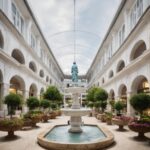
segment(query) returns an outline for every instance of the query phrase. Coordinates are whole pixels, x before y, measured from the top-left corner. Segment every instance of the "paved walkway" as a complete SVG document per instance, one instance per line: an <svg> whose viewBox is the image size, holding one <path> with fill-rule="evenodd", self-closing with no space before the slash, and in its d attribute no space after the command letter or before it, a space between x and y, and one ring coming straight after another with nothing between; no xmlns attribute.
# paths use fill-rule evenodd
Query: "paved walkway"
<svg viewBox="0 0 150 150"><path fill-rule="evenodd" d="M68 123L67 122L69 118L67 117L62 117L64 116L58 118L54 120L49 120L49 123L40 123L38 124L39 128L34 129L26 131L18 131L14 133L19 136L18 137L16 140L10 141L6 141L4 137L8 133L0 131L0 150L45 150L37 144L37 135L41 132L45 130L45 128L47 128L52 124ZM149 139L149 141L143 142L136 141L133 137L137 135L137 133L131 131L126 127L127 130L123 132L120 132L116 130L118 127L114 125L106 125L106 123L102 123L95 118L93 117L83 117L84 122L87 123L99 123L107 128L114 134L115 138L115 144L112 146L105 149L112 150L150 150L150 133L146 134L146 135Z"/></svg>

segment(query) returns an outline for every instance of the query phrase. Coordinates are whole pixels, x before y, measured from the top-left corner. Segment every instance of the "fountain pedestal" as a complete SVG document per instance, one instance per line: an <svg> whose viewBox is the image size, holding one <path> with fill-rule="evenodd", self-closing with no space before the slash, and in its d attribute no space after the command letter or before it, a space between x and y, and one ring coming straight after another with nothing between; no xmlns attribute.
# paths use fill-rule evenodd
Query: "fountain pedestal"
<svg viewBox="0 0 150 150"><path fill-rule="evenodd" d="M81 117L89 114L90 110L91 109L81 109L80 106L79 99L78 99L80 92L80 88L76 87L73 87L70 89L73 97L73 103L71 109L62 109L62 112L65 114L63 115L70 116L70 121L69 121L71 128L70 126L69 132L72 132L77 133L82 132L82 128L81 127L83 124L82 119Z"/></svg>

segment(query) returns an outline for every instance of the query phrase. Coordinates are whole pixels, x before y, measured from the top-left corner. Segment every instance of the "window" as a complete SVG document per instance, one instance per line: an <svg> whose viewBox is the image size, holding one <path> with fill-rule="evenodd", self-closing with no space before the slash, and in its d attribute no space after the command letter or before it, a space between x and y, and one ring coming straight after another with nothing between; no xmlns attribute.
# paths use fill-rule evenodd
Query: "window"
<svg viewBox="0 0 150 150"><path fill-rule="evenodd" d="M24 21L16 7L14 3L12 3L12 17L13 23L15 26L19 31L19 32L23 34L24 32Z"/></svg>
<svg viewBox="0 0 150 150"><path fill-rule="evenodd" d="M143 0L137 0L131 11L130 16L130 23L131 29L134 27L138 20L141 16L143 12Z"/></svg>
<svg viewBox="0 0 150 150"><path fill-rule="evenodd" d="M34 48L32 49L36 48L36 40L35 36L31 33L31 42L30 40L31 44L30 42L32 48Z"/></svg>
<svg viewBox="0 0 150 150"><path fill-rule="evenodd" d="M122 26L119 31L118 34L119 42L119 46L122 44L125 38L125 25L122 25Z"/></svg>

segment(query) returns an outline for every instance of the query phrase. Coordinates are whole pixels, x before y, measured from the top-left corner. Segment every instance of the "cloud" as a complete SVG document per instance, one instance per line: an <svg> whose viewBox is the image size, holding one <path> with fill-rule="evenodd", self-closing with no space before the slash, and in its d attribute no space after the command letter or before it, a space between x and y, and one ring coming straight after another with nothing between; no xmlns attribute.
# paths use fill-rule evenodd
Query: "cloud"
<svg viewBox="0 0 150 150"><path fill-rule="evenodd" d="M74 18L73 0L28 0L33 11L47 40L50 46L52 51L54 54L64 73L70 74L70 71L74 57L74 32L72 31L74 28ZM76 0L76 54L76 61L78 65L79 69L79 74L85 74L89 68L97 52L101 42L104 37L118 6L121 0Z"/></svg>

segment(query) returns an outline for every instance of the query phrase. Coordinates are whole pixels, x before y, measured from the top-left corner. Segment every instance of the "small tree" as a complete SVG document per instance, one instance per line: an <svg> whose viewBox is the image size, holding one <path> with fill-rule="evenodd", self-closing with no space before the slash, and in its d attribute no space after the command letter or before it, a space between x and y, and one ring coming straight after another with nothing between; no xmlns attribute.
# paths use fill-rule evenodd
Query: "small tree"
<svg viewBox="0 0 150 150"><path fill-rule="evenodd" d="M95 102L95 101L94 97L95 93L98 89L97 87L93 87L89 89L87 93L86 99L88 100L86 101L94 102Z"/></svg>
<svg viewBox="0 0 150 150"><path fill-rule="evenodd" d="M14 115L14 110L17 109L15 108L22 104L22 101L20 96L16 94L12 93L8 94L5 98L4 103L7 104L7 105L11 119L12 117L13 113Z"/></svg>
<svg viewBox="0 0 150 150"><path fill-rule="evenodd" d="M40 106L45 109L50 107L50 101L43 99L40 101Z"/></svg>
<svg viewBox="0 0 150 150"><path fill-rule="evenodd" d="M45 92L44 94L43 92L43 98L51 101L51 103L58 105L62 104L63 97L57 88L58 87L53 86L49 86Z"/></svg>
<svg viewBox="0 0 150 150"><path fill-rule="evenodd" d="M29 97L27 100L27 106L28 106L30 110L32 110L38 107L39 107L39 100L35 97Z"/></svg>
<svg viewBox="0 0 150 150"><path fill-rule="evenodd" d="M111 110L113 113L114 109L115 101L114 100L110 100L109 103L111 107Z"/></svg>
<svg viewBox="0 0 150 150"><path fill-rule="evenodd" d="M150 95L145 94L143 93L139 93L141 94L137 94L131 97L130 99L130 103L134 109L140 113L140 117L143 113L143 111L149 108L150 108Z"/></svg>
<svg viewBox="0 0 150 150"><path fill-rule="evenodd" d="M116 103L115 101L114 107L117 112L117 115L120 115L121 113L121 109L122 111L124 107L124 103L123 105L122 101L117 101Z"/></svg>
<svg viewBox="0 0 150 150"><path fill-rule="evenodd" d="M94 99L98 104L99 102L99 106L101 109L103 113L105 109L106 109L107 103L108 94L104 89L100 88L99 88L95 91L94 95Z"/></svg>

